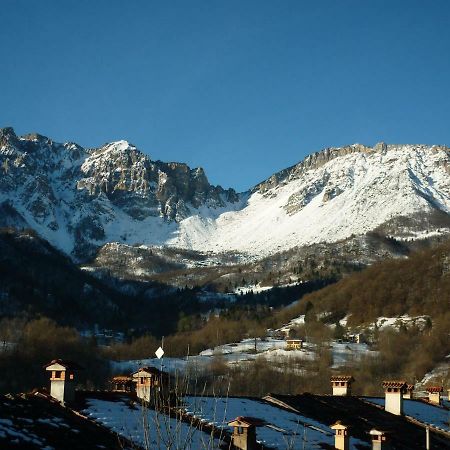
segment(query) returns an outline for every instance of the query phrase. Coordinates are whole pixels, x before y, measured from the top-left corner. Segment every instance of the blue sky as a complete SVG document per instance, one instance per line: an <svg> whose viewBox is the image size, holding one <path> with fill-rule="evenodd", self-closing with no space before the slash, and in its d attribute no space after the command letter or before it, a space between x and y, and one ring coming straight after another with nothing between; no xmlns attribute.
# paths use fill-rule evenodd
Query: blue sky
<svg viewBox="0 0 450 450"><path fill-rule="evenodd" d="M0 0L0 126L13 126L19 134L35 131L61 141L75 141L84 146L97 146L113 140L127 139L154 159L177 161L204 167L210 182L243 191L279 170L297 162L313 151L358 142L372 145L379 141L395 143L434 143L450 145L450 2L445 0L421 1L408 0L256 1L234 0L185 1L51 0L42 1Z"/></svg>

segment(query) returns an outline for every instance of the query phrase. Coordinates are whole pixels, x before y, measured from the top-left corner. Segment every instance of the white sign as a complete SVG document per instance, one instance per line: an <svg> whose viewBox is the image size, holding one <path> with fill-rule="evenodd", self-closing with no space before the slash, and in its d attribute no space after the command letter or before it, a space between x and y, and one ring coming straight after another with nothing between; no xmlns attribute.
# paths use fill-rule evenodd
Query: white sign
<svg viewBox="0 0 450 450"><path fill-rule="evenodd" d="M163 351L162 347L159 347L155 353L155 355L156 355L158 359L161 359L162 358L164 354L164 349Z"/></svg>

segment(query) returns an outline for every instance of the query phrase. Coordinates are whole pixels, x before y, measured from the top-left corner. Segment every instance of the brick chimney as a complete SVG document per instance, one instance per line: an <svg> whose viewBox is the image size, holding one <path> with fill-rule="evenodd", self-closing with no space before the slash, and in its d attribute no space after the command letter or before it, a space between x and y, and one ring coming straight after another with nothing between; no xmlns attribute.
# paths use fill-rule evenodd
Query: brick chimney
<svg viewBox="0 0 450 450"><path fill-rule="evenodd" d="M441 386L430 386L426 388L426 390L428 394L428 398L429 402L433 404L440 405L441 403L441 394L443 391L443 387Z"/></svg>
<svg viewBox="0 0 450 450"><path fill-rule="evenodd" d="M404 381L383 381L382 385L384 389L385 393L385 411L397 415L403 415L403 395L406 391L407 383Z"/></svg>
<svg viewBox="0 0 450 450"><path fill-rule="evenodd" d="M332 376L330 379L334 396L351 396L351 384L355 381L353 377L348 375L341 375L337 376Z"/></svg>
<svg viewBox="0 0 450 450"><path fill-rule="evenodd" d="M75 388L76 378L78 370L83 369L77 364L68 360L55 359L43 367L51 373L50 381L51 381L50 395L63 404L73 402L75 398Z"/></svg>
<svg viewBox="0 0 450 450"><path fill-rule="evenodd" d="M341 421L337 421L337 422L329 427L335 431L335 449L340 450L350 450L350 437L348 433L348 426L341 423Z"/></svg>
<svg viewBox="0 0 450 450"><path fill-rule="evenodd" d="M389 441L389 437L386 431L376 430L378 429L371 429L370 433L372 440L372 450L386 450L391 449L390 443Z"/></svg>
<svg viewBox="0 0 450 450"><path fill-rule="evenodd" d="M262 420L250 417L239 416L234 420L228 423L229 426L233 427L233 432L232 439L233 445L236 449L245 450L256 450L256 426L263 426L264 422Z"/></svg>
<svg viewBox="0 0 450 450"><path fill-rule="evenodd" d="M413 397L414 388L414 384L407 384L405 391L405 392L403 395L403 399L412 399Z"/></svg>

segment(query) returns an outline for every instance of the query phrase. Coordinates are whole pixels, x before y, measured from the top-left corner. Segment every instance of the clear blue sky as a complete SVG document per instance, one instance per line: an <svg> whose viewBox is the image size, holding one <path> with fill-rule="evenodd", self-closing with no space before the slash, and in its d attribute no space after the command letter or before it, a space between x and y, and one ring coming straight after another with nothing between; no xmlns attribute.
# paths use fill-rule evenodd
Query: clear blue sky
<svg viewBox="0 0 450 450"><path fill-rule="evenodd" d="M118 139L127 139L155 159L178 161L204 167L211 182L244 190L281 169L296 163L306 155L327 146L338 146L358 142L372 145L381 140L392 143L437 143L450 145L450 1L378 0L312 0L308 1L184 0L180 1L68 0L0 0L0 126L13 126L19 134L35 131L61 141L75 141L84 146L96 146Z"/></svg>

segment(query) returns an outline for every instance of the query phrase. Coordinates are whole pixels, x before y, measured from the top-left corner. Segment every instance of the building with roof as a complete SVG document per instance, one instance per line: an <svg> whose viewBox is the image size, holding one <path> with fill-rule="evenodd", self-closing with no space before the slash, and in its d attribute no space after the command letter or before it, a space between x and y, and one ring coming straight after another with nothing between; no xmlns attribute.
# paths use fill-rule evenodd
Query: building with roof
<svg viewBox="0 0 450 450"><path fill-rule="evenodd" d="M136 390L136 384L134 380L133 381L133 377L125 375L117 375L112 378L109 383L110 383L111 389L114 392L135 392Z"/></svg>
<svg viewBox="0 0 450 450"><path fill-rule="evenodd" d="M286 350L298 350L302 349L303 345L303 341L300 339L286 339Z"/></svg>

